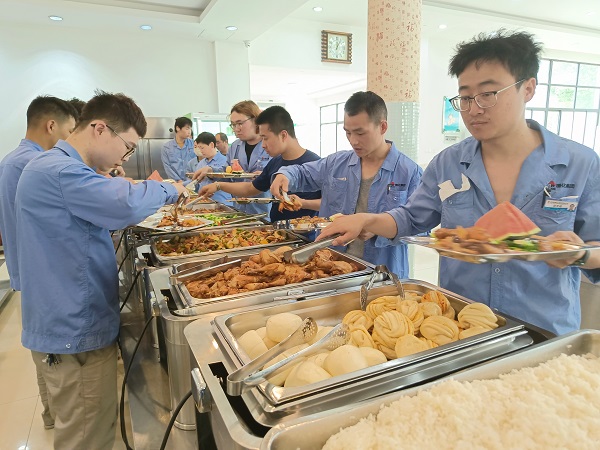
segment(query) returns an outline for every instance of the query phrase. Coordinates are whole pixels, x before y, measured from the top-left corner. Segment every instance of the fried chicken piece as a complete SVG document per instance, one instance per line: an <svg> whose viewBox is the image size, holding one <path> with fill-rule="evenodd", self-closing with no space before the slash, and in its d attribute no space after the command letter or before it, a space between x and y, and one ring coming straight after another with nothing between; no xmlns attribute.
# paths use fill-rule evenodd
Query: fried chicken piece
<svg viewBox="0 0 600 450"><path fill-rule="evenodd" d="M259 253L260 259L260 263L265 266L269 264L276 263L280 263L282 260L281 256L273 253L271 250L265 249Z"/></svg>
<svg viewBox="0 0 600 450"><path fill-rule="evenodd" d="M260 268L251 269L246 272L249 275L257 275L273 277L285 273L286 268L284 263L273 263L264 266Z"/></svg>

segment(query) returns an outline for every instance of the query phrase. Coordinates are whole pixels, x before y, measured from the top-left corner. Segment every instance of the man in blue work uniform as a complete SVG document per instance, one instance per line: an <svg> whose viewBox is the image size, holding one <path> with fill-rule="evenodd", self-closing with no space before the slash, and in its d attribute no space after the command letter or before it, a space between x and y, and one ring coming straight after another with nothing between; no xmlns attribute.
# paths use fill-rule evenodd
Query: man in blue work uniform
<svg viewBox="0 0 600 450"><path fill-rule="evenodd" d="M152 181L132 184L122 178L108 178L95 172L107 172L126 162L136 149L136 142L146 133L146 122L140 109L131 99L121 94L109 94L100 92L86 104L74 132L65 140L59 140L55 147L32 160L23 170L16 192L17 246L22 297L22 344L31 351L37 369L44 377L55 416L54 449L112 449L115 435L117 403L116 371L117 361L116 341L119 330L118 273L113 243L109 230L118 230L139 222L165 204L175 202L180 192L186 191L183 185Z"/></svg>
<svg viewBox="0 0 600 450"><path fill-rule="evenodd" d="M272 195L280 197L280 190L304 191L321 190L322 197L319 215L325 218L337 213L350 214L365 212L374 213L386 211L406 203L408 197L418 186L422 172L421 168L413 161L397 149L393 142L385 140L384 136L388 128L387 117L387 108L382 98L371 91L354 93L344 105L344 129L353 151L339 151L320 160L297 166L281 167L271 186ZM374 264L384 264L401 278L406 278L409 274L407 250L405 245L391 245L384 248L375 248L375 237L365 240L356 240L346 248L347 253L356 256Z"/></svg>
<svg viewBox="0 0 600 450"><path fill-rule="evenodd" d="M504 201L509 201L524 212L542 230L541 234L578 243L600 240L600 160L592 149L553 134L536 122L524 118L525 107L535 94L541 47L529 33L502 31L479 35L472 41L460 44L450 64L449 74L458 77L459 95L450 100L454 108L460 111L464 122L472 136L444 150L433 159L423 174L422 183L406 205L378 215L362 214L342 219L323 231L323 238L337 232L344 234L335 241L340 244L364 232L379 235L383 245L389 245L388 237L397 243L401 237L418 233L441 224L444 228L470 227L485 213ZM557 334L564 334L580 327L579 288L582 268L592 281L600 282L600 252L583 251L573 257L548 263L522 261L488 264L471 264L448 258L440 258L440 285L475 301L482 302L502 312Z"/></svg>
<svg viewBox="0 0 600 450"><path fill-rule="evenodd" d="M176 119L174 127L175 133L175 138L165 143L161 152L161 158L167 178L173 179L177 182L181 182L185 185L192 181L186 175L186 168L189 161L195 159L193 139L191 139L192 127L192 121L186 117L180 117Z"/></svg>
<svg viewBox="0 0 600 450"><path fill-rule="evenodd" d="M303 148L296 138L293 120L287 110L280 106L272 106L260 113L256 120L258 126L263 148L272 159L267 164L259 176L250 182L238 183L217 182L204 186L198 194L214 196L221 191L229 193L237 197L253 197L269 191L272 176L283 166L299 165L321 159L318 155L311 151ZM307 191L295 193L301 208L295 211L285 210L279 211L278 207L271 208L270 218L272 222L306 216L314 216L319 208L321 194L318 190L314 192Z"/></svg>
<svg viewBox="0 0 600 450"><path fill-rule="evenodd" d="M216 136L209 132L202 132L195 138L195 152L198 157L198 161L194 167L190 167L192 173L198 170L199 176L199 182L196 190L199 191L203 187L211 183L211 179L205 178L206 174L212 172L224 172L227 165L226 156L219 152L216 145ZM231 195L224 191L218 191L212 197L213 200L230 205Z"/></svg>
<svg viewBox="0 0 600 450"><path fill-rule="evenodd" d="M15 200L17 185L24 168L30 161L55 145L58 140L67 138L75 127L79 114L70 101L65 101L55 97L47 96L40 96L32 101L27 110L27 128L25 137L16 149L4 157L0 165L0 231L3 237L4 250L11 288L17 291L21 290L18 266ZM38 370L37 376L41 402L43 406L42 417L46 430L54 427L54 415L49 406L47 391L42 375Z"/></svg>

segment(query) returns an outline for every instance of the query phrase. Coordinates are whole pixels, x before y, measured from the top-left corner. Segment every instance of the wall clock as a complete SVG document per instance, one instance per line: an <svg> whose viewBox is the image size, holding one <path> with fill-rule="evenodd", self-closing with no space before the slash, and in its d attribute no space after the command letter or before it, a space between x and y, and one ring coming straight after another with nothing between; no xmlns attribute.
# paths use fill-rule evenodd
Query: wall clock
<svg viewBox="0 0 600 450"><path fill-rule="evenodd" d="M350 64L352 56L352 33L346 33L323 30L321 33L321 61L326 62L333 62Z"/></svg>

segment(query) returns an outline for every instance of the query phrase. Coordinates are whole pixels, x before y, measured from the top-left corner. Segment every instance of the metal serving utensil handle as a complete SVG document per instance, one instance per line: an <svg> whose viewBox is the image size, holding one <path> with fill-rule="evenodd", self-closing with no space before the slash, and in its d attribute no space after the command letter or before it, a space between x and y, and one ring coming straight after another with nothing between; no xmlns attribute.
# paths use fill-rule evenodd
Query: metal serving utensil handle
<svg viewBox="0 0 600 450"><path fill-rule="evenodd" d="M307 262L310 258L316 251L330 246L336 238L341 235L335 235L328 238L315 242L305 245L297 249L290 251L284 253L284 258L286 262L289 262L301 264ZM351 240L344 245L350 244L354 240ZM287 255L285 254L289 254L289 260Z"/></svg>
<svg viewBox="0 0 600 450"><path fill-rule="evenodd" d="M284 366L298 359L312 355L324 348L328 350L333 350L349 342L350 338L349 327L344 323L338 325L322 338L310 346L264 369L249 376L243 380L244 385L243 389L244 391L265 381L268 376L275 373Z"/></svg>
<svg viewBox="0 0 600 450"><path fill-rule="evenodd" d="M223 221L221 225L228 225L236 223L241 223L246 221L253 220L267 216L266 215L266 213L261 213L259 214L249 215L245 217L241 218L239 218L231 219Z"/></svg>
<svg viewBox="0 0 600 450"><path fill-rule="evenodd" d="M316 334L317 326L313 318L308 317L303 322L298 329L285 339L246 365L228 375L227 380L227 394L234 396L238 396L246 391L244 381L249 376L263 368L265 364L286 350L306 342L313 338Z"/></svg>

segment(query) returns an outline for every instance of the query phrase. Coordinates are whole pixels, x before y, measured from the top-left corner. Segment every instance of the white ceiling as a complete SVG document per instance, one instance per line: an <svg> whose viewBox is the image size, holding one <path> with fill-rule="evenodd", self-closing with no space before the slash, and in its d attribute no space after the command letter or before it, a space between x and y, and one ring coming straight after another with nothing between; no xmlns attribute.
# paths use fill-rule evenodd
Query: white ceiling
<svg viewBox="0 0 600 450"><path fill-rule="evenodd" d="M251 41L286 17L302 20L322 22L340 26L367 27L367 0L0 0L0 23L48 25L48 15L59 15L65 19L55 26L89 30L143 33L139 28L142 24L153 25L151 33L207 40ZM423 14L422 31L423 37L458 42L481 32L501 28L525 28L534 33L546 48L595 54L600 51L600 0L428 0L423 0ZM364 74L352 74L340 81L340 72L314 71L302 71L306 81L298 81L298 71L255 67L251 68L261 76L252 76L252 91L290 89L289 79L294 78L294 91L313 90L316 85L321 91L342 84L351 84L365 79ZM228 25L237 25L238 31L226 31ZM321 6L324 11L317 13L311 10L315 6ZM448 27L443 30L439 30L440 23Z"/></svg>

